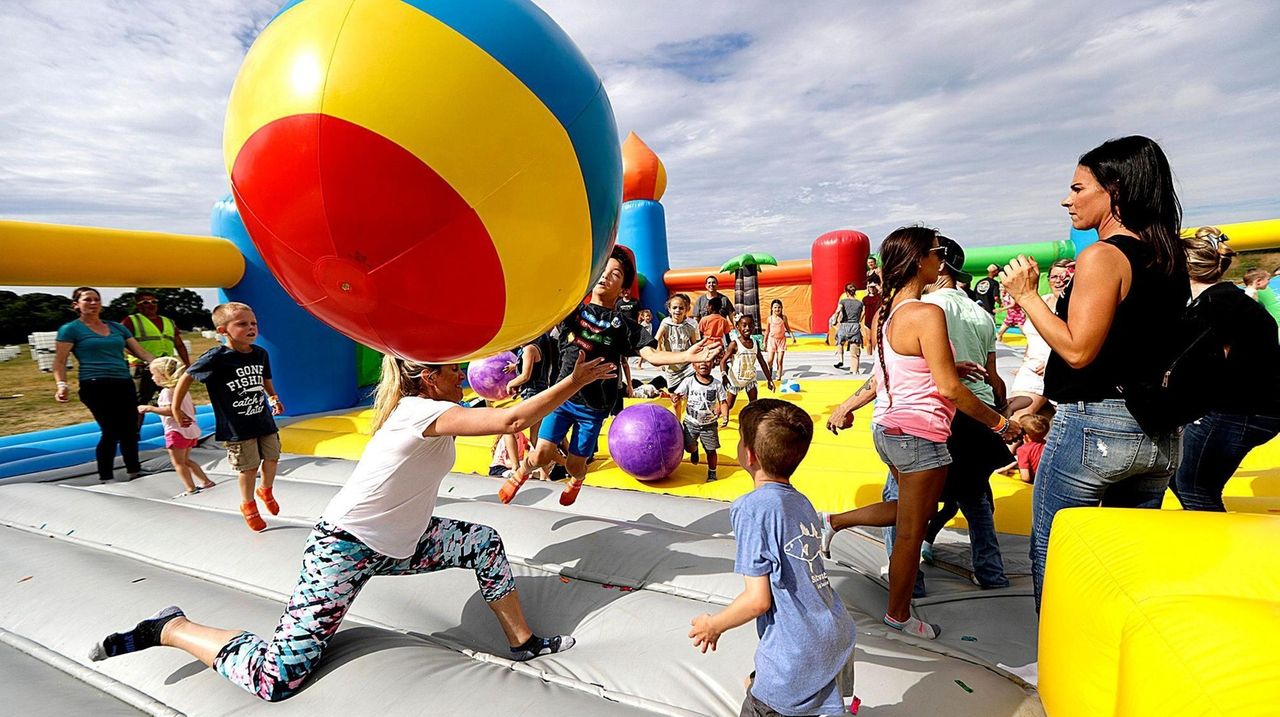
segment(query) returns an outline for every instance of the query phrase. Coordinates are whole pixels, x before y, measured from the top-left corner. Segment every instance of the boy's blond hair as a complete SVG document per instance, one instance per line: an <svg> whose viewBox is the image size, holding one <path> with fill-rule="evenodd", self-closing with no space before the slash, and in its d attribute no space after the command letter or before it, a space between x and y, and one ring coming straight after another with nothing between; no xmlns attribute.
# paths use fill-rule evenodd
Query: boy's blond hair
<svg viewBox="0 0 1280 717"><path fill-rule="evenodd" d="M1021 416L1018 421L1024 432L1030 436L1033 440L1042 440L1047 434L1050 427L1050 419L1038 414L1029 414Z"/></svg>
<svg viewBox="0 0 1280 717"><path fill-rule="evenodd" d="M251 307L245 303L232 301L215 306L211 313L212 319L215 329L224 327L230 321L231 317L236 311L245 310L253 311Z"/></svg>
<svg viewBox="0 0 1280 717"><path fill-rule="evenodd" d="M794 404L777 399L763 398L752 402L742 409L739 419L742 440L756 454L761 466L769 476L781 479L789 479L807 453L813 436L813 421L807 413Z"/></svg>
<svg viewBox="0 0 1280 717"><path fill-rule="evenodd" d="M150 369L158 369L159 377L156 381L157 385L166 388L173 388L185 372L187 367L179 358L171 356L156 357L149 365Z"/></svg>

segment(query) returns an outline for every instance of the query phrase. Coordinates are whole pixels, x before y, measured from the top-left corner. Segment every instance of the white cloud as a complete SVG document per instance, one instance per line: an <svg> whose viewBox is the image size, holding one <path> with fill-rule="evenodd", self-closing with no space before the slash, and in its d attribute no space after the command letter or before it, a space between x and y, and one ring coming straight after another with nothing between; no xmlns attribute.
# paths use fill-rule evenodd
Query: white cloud
<svg viewBox="0 0 1280 717"><path fill-rule="evenodd" d="M1108 4L1033 2L782 3L757 1L715 3L546 0L540 4L571 34L604 79L623 135L633 129L664 159L669 177L666 205L673 266L716 264L743 250L766 250L781 258L807 257L812 239L834 228L858 228L877 240L898 224L925 221L972 246L1064 238L1068 226L1058 204L1077 156L1108 137L1141 132L1162 141L1179 178L1188 225L1280 217L1280 136L1273 130L1280 112L1280 6L1273 3L1124 1ZM279 4L274 0L213 0L200 3L74 3L11 0L0 5L0 89L0 217L205 234L211 203L226 191L220 142L227 95L246 46Z"/></svg>

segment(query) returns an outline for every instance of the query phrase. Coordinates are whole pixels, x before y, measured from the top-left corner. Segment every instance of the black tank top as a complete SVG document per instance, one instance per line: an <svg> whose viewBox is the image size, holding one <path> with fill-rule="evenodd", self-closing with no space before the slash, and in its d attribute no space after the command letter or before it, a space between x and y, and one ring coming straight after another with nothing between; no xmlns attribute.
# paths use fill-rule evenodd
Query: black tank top
<svg viewBox="0 0 1280 717"><path fill-rule="evenodd" d="M1129 262L1132 274L1131 289L1118 306L1110 329L1096 358L1088 365L1078 369L1070 367L1055 350L1049 357L1045 371L1045 396L1056 402L1097 401L1121 397L1118 386L1143 381L1154 381L1165 371L1175 349L1177 327L1190 295L1188 277L1182 269L1169 276L1151 265L1154 254L1148 245L1133 237L1119 235L1100 240L1118 248ZM1069 285L1057 305L1056 313L1065 322L1069 317L1073 285Z"/></svg>

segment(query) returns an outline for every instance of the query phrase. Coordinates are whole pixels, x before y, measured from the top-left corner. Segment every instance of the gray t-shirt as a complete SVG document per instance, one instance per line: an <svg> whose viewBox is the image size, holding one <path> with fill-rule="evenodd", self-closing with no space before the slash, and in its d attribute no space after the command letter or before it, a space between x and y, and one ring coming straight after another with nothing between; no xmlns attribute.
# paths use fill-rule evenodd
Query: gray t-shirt
<svg viewBox="0 0 1280 717"><path fill-rule="evenodd" d="M839 714L845 710L837 678L854 651L856 628L837 593L831 586L820 553L820 521L810 501L789 484L765 483L732 503L730 516L737 543L735 572L750 577L768 576L772 600L770 609L756 620L759 642L755 656L756 676L750 692L774 710L786 715Z"/></svg>
<svg viewBox="0 0 1280 717"><path fill-rule="evenodd" d="M839 304L842 314L840 323L853 324L860 324L864 307L862 302L856 298L852 297L840 298Z"/></svg>

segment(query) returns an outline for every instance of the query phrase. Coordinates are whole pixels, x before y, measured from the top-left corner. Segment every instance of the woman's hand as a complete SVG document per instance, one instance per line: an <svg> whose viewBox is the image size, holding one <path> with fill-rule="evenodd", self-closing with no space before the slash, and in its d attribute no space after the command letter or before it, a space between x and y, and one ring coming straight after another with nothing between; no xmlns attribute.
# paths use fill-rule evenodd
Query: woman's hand
<svg viewBox="0 0 1280 717"><path fill-rule="evenodd" d="M148 405L137 405L137 412L140 414L146 414L151 412L152 407Z"/></svg>
<svg viewBox="0 0 1280 717"><path fill-rule="evenodd" d="M1043 362L1036 362L1031 368L1032 372L1037 375L1042 376L1044 375L1046 368L1046 364Z"/></svg>
<svg viewBox="0 0 1280 717"><path fill-rule="evenodd" d="M518 367L515 362L507 362L502 369L502 373L507 374L515 373Z"/></svg>
<svg viewBox="0 0 1280 717"><path fill-rule="evenodd" d="M57 385L55 392L55 400L60 403L67 403L69 400L69 386L64 383Z"/></svg>
<svg viewBox="0 0 1280 717"><path fill-rule="evenodd" d="M848 429L852 427L854 422L854 411L847 401L838 405L833 411L826 423L827 429L831 431L834 435L838 435L839 431Z"/></svg>
<svg viewBox="0 0 1280 717"><path fill-rule="evenodd" d="M1019 255L1010 261L999 275L999 279L1004 289L1018 302L1025 303L1030 299L1037 296L1039 284L1039 268L1034 258Z"/></svg>
<svg viewBox="0 0 1280 717"><path fill-rule="evenodd" d="M181 427L188 427L192 425L193 419L189 416L175 403L171 408L173 417Z"/></svg>
<svg viewBox="0 0 1280 717"><path fill-rule="evenodd" d="M580 352L575 363L571 378L578 386L584 386L598 380L617 378L616 367L602 358L598 358L586 361L583 353Z"/></svg>

